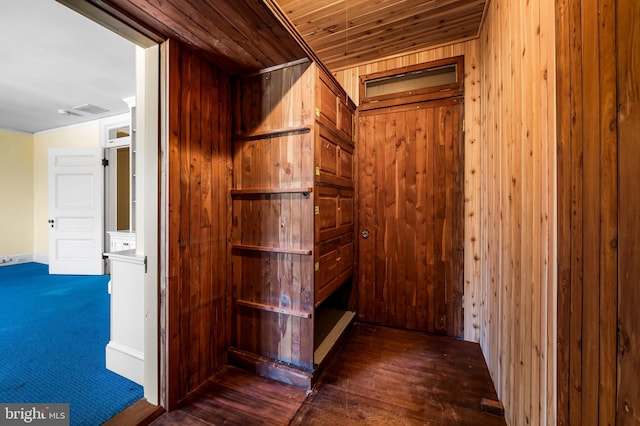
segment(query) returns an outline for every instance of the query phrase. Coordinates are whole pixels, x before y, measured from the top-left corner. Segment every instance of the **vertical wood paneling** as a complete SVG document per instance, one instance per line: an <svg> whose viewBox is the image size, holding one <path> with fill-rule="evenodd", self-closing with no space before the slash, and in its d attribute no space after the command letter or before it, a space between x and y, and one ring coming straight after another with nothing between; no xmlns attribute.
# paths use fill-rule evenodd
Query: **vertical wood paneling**
<svg viewBox="0 0 640 426"><path fill-rule="evenodd" d="M555 83L553 78L555 37L554 32L554 5L548 2L516 2L493 0L489 6L480 37L481 77L481 209L481 285L482 297L480 342L499 395L505 406L507 422L511 424L553 424L555 420L555 310L556 276L554 272L555 256L553 241L555 221Z"/></svg>
<svg viewBox="0 0 640 426"><path fill-rule="evenodd" d="M617 59L618 63L619 117L618 127L619 155L619 244L619 310L618 380L617 423L623 425L636 424L640 417L640 388L637 380L640 369L640 310L637 306L640 302L640 238L640 199L637 194L640 181L640 115L640 61L640 2L632 0L618 0L617 5L618 41Z"/></svg>
<svg viewBox="0 0 640 426"><path fill-rule="evenodd" d="M572 207L571 196L575 191L571 184L571 134L571 126L566 124L571 123L571 108L559 103L557 112L558 130L558 153L557 162L558 172L557 189L558 193L557 216L557 231L558 241L564 241L564 244L558 244L558 307L565 307L557 312L558 326L557 330L558 354L557 363L558 373L557 422L560 426L569 424L569 416L570 396L573 392L573 386L569 381L570 376L569 349L571 342L571 309L567 309L572 302L571 267L572 259L571 252L572 218L571 211ZM558 0L556 4L556 55L566 60L558 60L556 69L557 77L557 99L572 99L571 95L573 88L570 77L570 58L571 53L570 42L570 0Z"/></svg>
<svg viewBox="0 0 640 426"><path fill-rule="evenodd" d="M465 91L464 110L464 159L464 235L464 339L479 342L481 329L481 307L483 303L481 279L481 256L480 239L481 209L480 182L481 173L480 108L480 52L478 40L471 41L418 52L339 71L335 73L336 78L356 104L359 104L360 75L369 74L456 56L464 55L464 87ZM415 297L427 299L427 295L419 293ZM422 125L416 124L417 129L425 129L426 123ZM417 322L428 320L424 318L416 317ZM362 197L366 197L366 191L359 191ZM373 157L367 155L364 164ZM418 275L426 273L428 271L418 271ZM415 184L420 189L420 181Z"/></svg>
<svg viewBox="0 0 640 426"><path fill-rule="evenodd" d="M598 261L600 265L598 330L599 334L599 377L598 388L600 393L599 412L599 425L615 424L616 401L617 312L618 254L618 184L617 121L616 54L616 0L600 0L598 6L598 48L601 53L598 68L600 95L598 99L599 115L597 123L600 142L600 198L599 203L601 236L599 257Z"/></svg>
<svg viewBox="0 0 640 426"><path fill-rule="evenodd" d="M559 274L558 311L559 315L558 334L559 379L558 424L612 424L616 422L616 373L618 264L618 157L616 64L616 0L566 0L557 3L558 119L559 138L558 185L558 250Z"/></svg>
<svg viewBox="0 0 640 426"><path fill-rule="evenodd" d="M228 195L230 187L230 94L228 77L176 42L169 42L169 119L168 198L169 202L168 259L169 263L168 320L166 333L168 337L168 405L171 409L184 397L202 383L214 372L226 363L226 353L231 337L230 287L228 244L230 201Z"/></svg>
<svg viewBox="0 0 640 426"><path fill-rule="evenodd" d="M555 38L555 12L553 3L519 2L492 0L479 39L381 61L337 72L336 76L357 104L360 75L458 55L465 55L465 147L464 188L465 212L464 221L465 339L480 342L499 395L507 410L507 419L513 424L554 424L556 417L556 291L555 217L556 213Z"/></svg>

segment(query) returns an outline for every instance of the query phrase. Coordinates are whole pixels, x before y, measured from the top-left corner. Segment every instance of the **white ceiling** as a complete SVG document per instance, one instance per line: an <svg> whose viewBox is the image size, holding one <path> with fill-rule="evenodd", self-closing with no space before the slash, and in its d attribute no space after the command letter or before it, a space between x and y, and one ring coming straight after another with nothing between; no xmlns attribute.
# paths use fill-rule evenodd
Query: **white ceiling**
<svg viewBox="0 0 640 426"><path fill-rule="evenodd" d="M135 96L135 45L53 0L0 0L0 129L12 130L30 133L61 127L126 112L129 106L121 99ZM85 104L91 104L108 109L109 112L97 115L78 112L79 116L58 114L58 109L67 110Z"/></svg>

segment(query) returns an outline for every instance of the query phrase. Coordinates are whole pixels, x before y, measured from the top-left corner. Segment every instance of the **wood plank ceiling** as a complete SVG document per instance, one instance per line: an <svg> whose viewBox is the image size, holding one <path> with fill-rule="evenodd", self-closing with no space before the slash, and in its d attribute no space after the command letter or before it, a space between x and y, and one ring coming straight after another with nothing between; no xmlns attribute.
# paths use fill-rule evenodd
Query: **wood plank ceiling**
<svg viewBox="0 0 640 426"><path fill-rule="evenodd" d="M275 0L316 54L331 71L338 70L396 55L477 37L484 12L486 0L299 0Z"/></svg>
<svg viewBox="0 0 640 426"><path fill-rule="evenodd" d="M139 24L157 35L157 40L169 37L185 44L222 70L232 75L245 73L297 60L308 56L304 49L300 46L262 0L236 0L230 1L192 0L86 0L135 27Z"/></svg>
<svg viewBox="0 0 640 426"><path fill-rule="evenodd" d="M477 37L486 6L487 0L236 0L232 1L188 0L86 0L126 21L138 23L162 37L171 37L184 43L230 74L240 74L296 60L309 55L288 32L272 11L276 8L276 15L284 15L329 70L335 71L388 57ZM58 0L67 3L73 0Z"/></svg>

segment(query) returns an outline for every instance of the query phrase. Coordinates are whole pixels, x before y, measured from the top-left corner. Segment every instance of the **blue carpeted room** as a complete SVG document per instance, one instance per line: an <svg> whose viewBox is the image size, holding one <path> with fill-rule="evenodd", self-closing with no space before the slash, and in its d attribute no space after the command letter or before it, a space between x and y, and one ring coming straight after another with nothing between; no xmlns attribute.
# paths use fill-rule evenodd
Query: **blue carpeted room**
<svg viewBox="0 0 640 426"><path fill-rule="evenodd" d="M105 347L109 340L109 324L110 300L107 290L109 275L90 276L78 275L49 275L47 265L32 262L22 264L0 267L0 402L21 403L70 403L70 424L75 425L99 425L143 396L143 387L108 370L105 365Z"/></svg>

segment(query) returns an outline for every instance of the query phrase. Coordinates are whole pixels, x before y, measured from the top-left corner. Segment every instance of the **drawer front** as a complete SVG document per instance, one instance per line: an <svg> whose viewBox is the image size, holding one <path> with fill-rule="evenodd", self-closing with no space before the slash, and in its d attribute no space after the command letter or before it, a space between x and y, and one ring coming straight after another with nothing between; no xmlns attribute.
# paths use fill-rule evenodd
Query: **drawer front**
<svg viewBox="0 0 640 426"><path fill-rule="evenodd" d="M337 265L338 275L343 275L346 273L350 274L353 268L354 248L353 243L349 237L348 241L342 241L339 247L337 260L338 266Z"/></svg>
<svg viewBox="0 0 640 426"><path fill-rule="evenodd" d="M329 132L325 131L322 129L319 135L319 139L317 148L317 161L319 169L318 180L322 181L322 179L330 179L327 183L333 183L330 178L333 177L337 177L339 172L338 154L339 146L335 139L330 136Z"/></svg>
<svg viewBox="0 0 640 426"><path fill-rule="evenodd" d="M344 134L349 140L353 139L354 116L354 112L347 103L347 98L343 96L339 97L338 106L338 115L337 126L338 130Z"/></svg>
<svg viewBox="0 0 640 426"><path fill-rule="evenodd" d="M325 242L321 243L316 246L316 260L314 290L314 304L316 307L334 292L353 275L353 253L354 247L352 234L349 233Z"/></svg>
<svg viewBox="0 0 640 426"><path fill-rule="evenodd" d="M323 248L326 250L329 249L325 253L321 253L319 259L318 264L317 279L315 284L316 286L316 291L321 292L330 284L337 280L338 274L338 247L336 243L335 246L327 247Z"/></svg>
<svg viewBox="0 0 640 426"><path fill-rule="evenodd" d="M338 203L339 199L337 195L336 195L327 192L319 194L317 206L319 212L316 216L316 225L320 234L330 232L338 227ZM327 238L319 238L323 240Z"/></svg>
<svg viewBox="0 0 640 426"><path fill-rule="evenodd" d="M337 128L338 102L338 93L336 89L325 80L321 74L318 85L319 97L319 106L320 114L319 119L331 127Z"/></svg>
<svg viewBox="0 0 640 426"><path fill-rule="evenodd" d="M338 227L352 227L354 224L354 195L353 191L340 191L338 198L338 204L337 208L338 214Z"/></svg>
<svg viewBox="0 0 640 426"><path fill-rule="evenodd" d="M352 146L348 144L344 138L338 136L324 125L319 125L315 144L316 152L316 172L315 181L348 188L353 188L354 184L354 150Z"/></svg>
<svg viewBox="0 0 640 426"><path fill-rule="evenodd" d="M338 174L341 179L353 185L354 177L354 157L353 152L349 147L341 146L339 152L338 151L339 170Z"/></svg>
<svg viewBox="0 0 640 426"><path fill-rule="evenodd" d="M316 212L315 219L315 242L325 241L340 235L347 233L352 232L354 221L354 194L353 190L341 189L332 187L328 187L317 185L315 193Z"/></svg>

